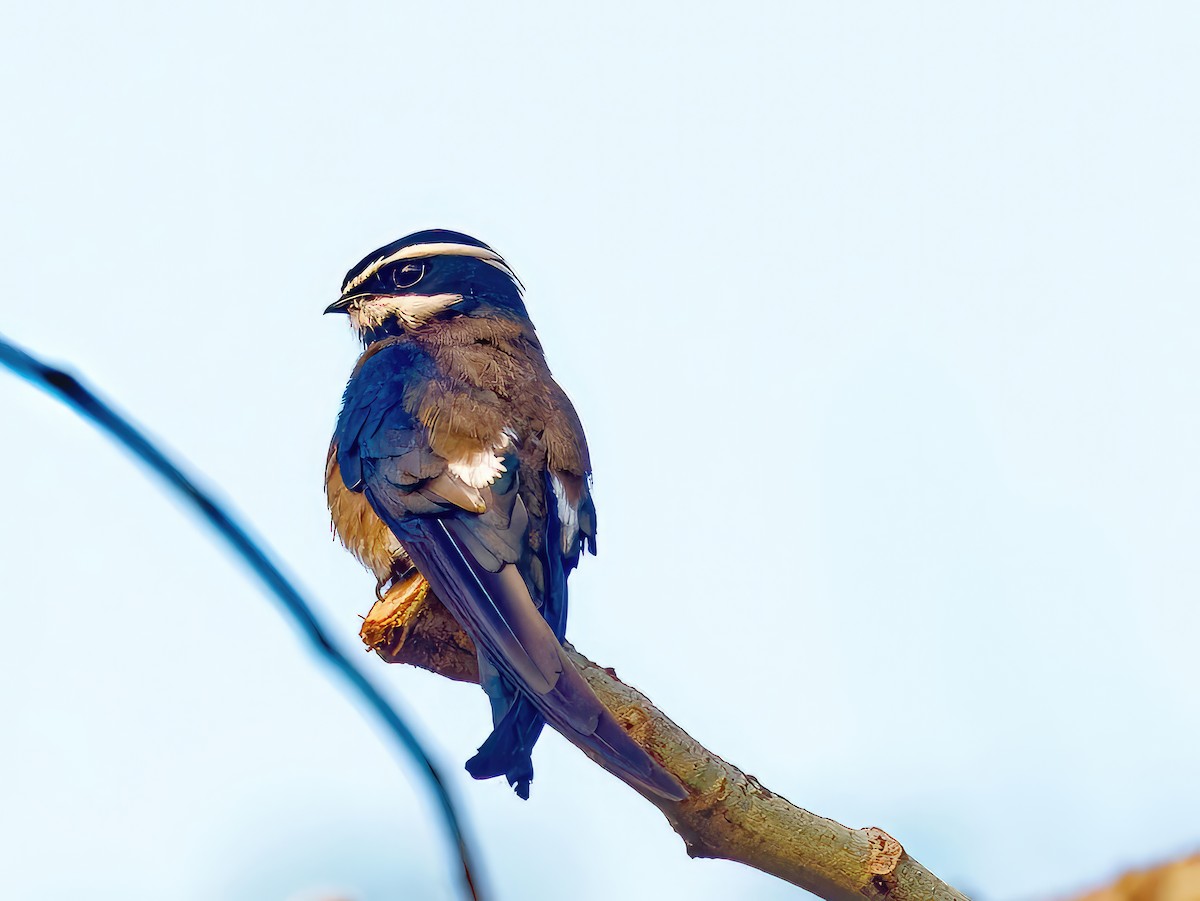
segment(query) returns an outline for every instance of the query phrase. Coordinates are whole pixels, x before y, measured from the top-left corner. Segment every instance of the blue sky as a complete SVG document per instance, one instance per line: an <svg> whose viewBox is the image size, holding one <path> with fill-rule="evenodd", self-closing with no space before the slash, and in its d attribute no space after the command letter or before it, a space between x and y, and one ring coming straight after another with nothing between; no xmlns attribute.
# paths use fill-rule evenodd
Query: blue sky
<svg viewBox="0 0 1200 901"><path fill-rule="evenodd" d="M592 444L602 553L574 578L570 639L640 688L701 741L802 806L855 826L880 825L944 878L985 899L1061 895L1200 845L1197 682L1200 378L1197 10L1185 4L614 5L587 11L549 6L216 4L10 5L0 42L1 331L38 352L71 363L220 489L319 600L324 619L352 651L373 580L332 541L321 490L325 448L356 347L343 321L320 317L347 268L374 247L421 227L467 230L501 250L521 276L553 370L577 402ZM453 880L427 799L381 734L302 648L292 628L187 514L95 433L25 384L0 377L5 428L0 707L0 885L5 896L33 899L379 899L452 897ZM792 898L799 891L731 863L689 860L660 816L555 736L541 742L533 801L522 804L501 784L471 782L460 766L487 733L487 707L477 690L360 658L413 717L456 783L497 898Z"/></svg>

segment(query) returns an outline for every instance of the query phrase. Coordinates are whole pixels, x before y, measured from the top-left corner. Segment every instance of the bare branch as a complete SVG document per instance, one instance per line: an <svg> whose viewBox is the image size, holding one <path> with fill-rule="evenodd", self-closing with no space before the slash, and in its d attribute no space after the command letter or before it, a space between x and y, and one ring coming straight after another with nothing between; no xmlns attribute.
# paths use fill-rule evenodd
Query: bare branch
<svg viewBox="0 0 1200 901"><path fill-rule="evenodd" d="M853 829L801 809L700 745L635 689L619 680L615 673L568 647L570 659L622 725L691 791L691 797L680 803L642 794L662 812L685 843L690 856L728 859L749 865L829 899L963 900L966 896L941 881L905 852L901 844L879 828ZM418 577L393 587L365 618L362 639L387 662L415 665L459 681L478 681L475 647Z"/></svg>

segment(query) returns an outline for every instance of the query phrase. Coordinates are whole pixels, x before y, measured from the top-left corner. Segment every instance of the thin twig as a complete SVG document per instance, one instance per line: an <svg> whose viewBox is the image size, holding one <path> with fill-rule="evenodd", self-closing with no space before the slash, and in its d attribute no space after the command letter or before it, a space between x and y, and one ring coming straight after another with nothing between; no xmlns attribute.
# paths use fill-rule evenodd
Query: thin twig
<svg viewBox="0 0 1200 901"><path fill-rule="evenodd" d="M357 667L334 645L315 616L313 608L269 556L262 546L226 511L127 420L68 372L45 364L0 336L0 364L60 399L121 444L194 505L201 515L247 564L283 606L313 647L363 698L418 766L418 771L433 791L447 832L461 866L460 876L465 897L478 901L483 891L461 821L442 775L402 717Z"/></svg>

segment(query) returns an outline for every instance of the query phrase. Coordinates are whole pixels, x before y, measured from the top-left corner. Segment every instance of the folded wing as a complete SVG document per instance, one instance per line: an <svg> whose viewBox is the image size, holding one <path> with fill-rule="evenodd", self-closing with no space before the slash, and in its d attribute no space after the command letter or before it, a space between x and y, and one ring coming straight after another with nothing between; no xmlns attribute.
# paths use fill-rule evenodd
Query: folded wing
<svg viewBox="0 0 1200 901"><path fill-rule="evenodd" d="M557 543L561 526L553 503L546 504L546 522L533 524L521 493L521 473L514 447L504 459L504 469L490 485L478 490L455 476L445 459L432 452L424 427L407 411L405 401L407 384L422 376L423 360L412 350L399 344L383 348L365 361L348 386L336 434L338 461L348 488L363 491L375 512L390 528L443 603L475 641L485 665L500 676L501 685L516 687L518 696L497 719L497 731L469 766L474 776L496 775L493 759L506 759L499 746L515 742L526 757L542 725L535 713L625 781L666 798L681 799L686 795L680 784L623 730L568 660L560 642L565 615L565 575L560 564L549 573L542 562L533 563L534 548ZM539 541L530 542L530 529L543 529ZM550 579L550 591L536 590Z"/></svg>

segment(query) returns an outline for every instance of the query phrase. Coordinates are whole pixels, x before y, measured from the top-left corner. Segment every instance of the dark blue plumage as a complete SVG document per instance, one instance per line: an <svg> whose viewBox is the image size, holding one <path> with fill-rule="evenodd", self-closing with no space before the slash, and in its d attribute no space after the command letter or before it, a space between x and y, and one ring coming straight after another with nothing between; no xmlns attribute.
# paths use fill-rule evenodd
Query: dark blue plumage
<svg viewBox="0 0 1200 901"><path fill-rule="evenodd" d="M342 293L345 294L348 286L355 276L362 272L377 260L388 256L400 250L417 245L454 243L489 250L493 250L481 241L463 233L445 229L430 229L412 233L391 243L377 249L363 259L348 271L342 285Z"/></svg>
<svg viewBox="0 0 1200 901"><path fill-rule="evenodd" d="M502 775L526 798L533 773L531 752L545 721L630 783L665 797L683 798L683 789L615 722L562 651L568 608L567 578L586 547L594 552L595 514L590 495L586 442L571 404L549 374L514 275L490 247L458 233L436 230L413 235L374 252L347 275L342 299L330 309L348 312L368 346L346 390L332 446L329 491L338 534L365 561L380 542L363 528L364 512L344 502L345 490L363 495L374 518L398 540L402 550L390 567L373 565L382 581L413 564L478 646L482 684L492 704L494 730L466 766L476 779Z"/></svg>

